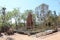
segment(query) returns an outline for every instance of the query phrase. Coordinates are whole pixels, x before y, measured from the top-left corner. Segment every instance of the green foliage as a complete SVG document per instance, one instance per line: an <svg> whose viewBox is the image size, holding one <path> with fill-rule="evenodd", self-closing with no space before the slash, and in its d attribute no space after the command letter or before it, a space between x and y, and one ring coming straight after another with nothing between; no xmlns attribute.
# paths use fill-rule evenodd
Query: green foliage
<svg viewBox="0 0 60 40"><path fill-rule="evenodd" d="M35 27L38 28L36 27L37 25L39 29L40 28L43 30L47 30L48 28L51 29L55 28L54 24L55 26L57 22L59 25L60 21L60 16L56 16L56 12L54 15L51 10L48 11L46 15L46 18L44 19L44 23L41 23L41 25L39 27L36 21L36 16L37 16L35 12L34 14L32 10L26 10L22 13L20 15L20 13L19 9L14 8L12 11L10 11L6 12L5 18L6 22L4 23L2 23L3 21L2 22L3 15L0 15L0 26L1 28L3 24L5 25L9 25L11 23L7 22L13 18L15 19L15 24L11 24L13 29L14 28L16 27L16 24L20 27L26 26L25 25L25 22L28 15L28 12L31 12L33 17L32 17L34 24ZM51 25L49 26L50 25L46 26L46 24L48 24L49 21ZM24 22L24 23L20 23L21 21L22 19ZM54 10L54 12L55 12L55 11ZM52 27L52 25L53 25L53 26Z"/></svg>

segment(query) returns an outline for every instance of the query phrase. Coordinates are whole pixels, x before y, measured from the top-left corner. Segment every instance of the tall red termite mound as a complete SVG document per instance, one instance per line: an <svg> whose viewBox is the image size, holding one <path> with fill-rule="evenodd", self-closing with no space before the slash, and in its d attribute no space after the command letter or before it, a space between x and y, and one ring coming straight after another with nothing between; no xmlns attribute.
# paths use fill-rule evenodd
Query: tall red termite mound
<svg viewBox="0 0 60 40"><path fill-rule="evenodd" d="M29 12L27 17L26 26L27 24L27 29L32 29L33 27L33 21L31 12Z"/></svg>

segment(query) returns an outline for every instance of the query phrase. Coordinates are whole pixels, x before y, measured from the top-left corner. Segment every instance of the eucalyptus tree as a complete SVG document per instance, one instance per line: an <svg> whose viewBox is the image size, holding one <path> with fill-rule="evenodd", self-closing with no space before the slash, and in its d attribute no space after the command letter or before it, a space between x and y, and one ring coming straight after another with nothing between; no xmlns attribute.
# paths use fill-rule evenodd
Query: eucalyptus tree
<svg viewBox="0 0 60 40"><path fill-rule="evenodd" d="M54 19L55 27L55 31L58 31L57 20L57 15L55 10L54 12Z"/></svg>
<svg viewBox="0 0 60 40"><path fill-rule="evenodd" d="M18 28L18 24L20 20L20 13L19 9L14 8L12 12L13 17L15 20L16 30Z"/></svg>
<svg viewBox="0 0 60 40"><path fill-rule="evenodd" d="M32 17L34 26L36 25L36 16L38 16L34 13L32 13Z"/></svg>

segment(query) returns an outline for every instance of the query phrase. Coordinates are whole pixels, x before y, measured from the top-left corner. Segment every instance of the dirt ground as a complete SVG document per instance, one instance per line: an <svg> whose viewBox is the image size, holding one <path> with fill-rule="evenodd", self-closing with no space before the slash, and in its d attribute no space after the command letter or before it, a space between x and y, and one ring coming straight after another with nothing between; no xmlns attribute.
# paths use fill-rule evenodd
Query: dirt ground
<svg viewBox="0 0 60 40"><path fill-rule="evenodd" d="M60 32L56 32L58 33L54 33L46 36L41 36L37 38L33 36L24 35L16 33L14 35L10 35L10 36L5 35L1 37L0 36L0 40L60 40Z"/></svg>
<svg viewBox="0 0 60 40"><path fill-rule="evenodd" d="M38 40L38 38L33 37L26 35L24 35L16 33L14 35L10 35L10 36L5 35L1 37L0 36L0 40L10 40L8 39L15 40Z"/></svg>

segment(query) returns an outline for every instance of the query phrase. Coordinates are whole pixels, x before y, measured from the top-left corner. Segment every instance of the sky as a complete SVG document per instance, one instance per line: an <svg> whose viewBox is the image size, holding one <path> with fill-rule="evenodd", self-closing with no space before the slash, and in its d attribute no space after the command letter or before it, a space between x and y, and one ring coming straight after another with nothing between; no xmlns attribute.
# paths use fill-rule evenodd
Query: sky
<svg viewBox="0 0 60 40"><path fill-rule="evenodd" d="M6 7L6 10L11 11L9 10L13 10L13 8L19 8L20 11L23 12L28 9L31 10L29 9L35 10L35 8L43 3L47 4L48 6L49 4L49 9L53 11L55 10L57 13L57 15L60 10L60 0L0 0L0 7Z"/></svg>

